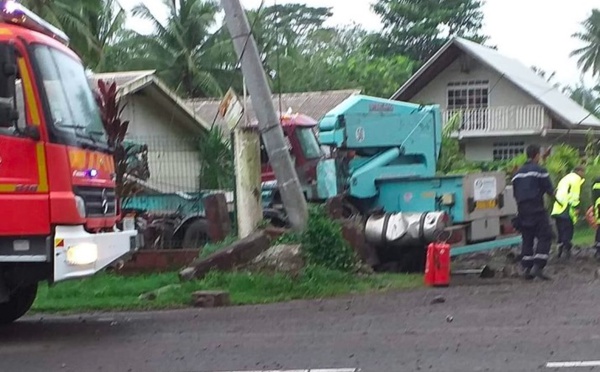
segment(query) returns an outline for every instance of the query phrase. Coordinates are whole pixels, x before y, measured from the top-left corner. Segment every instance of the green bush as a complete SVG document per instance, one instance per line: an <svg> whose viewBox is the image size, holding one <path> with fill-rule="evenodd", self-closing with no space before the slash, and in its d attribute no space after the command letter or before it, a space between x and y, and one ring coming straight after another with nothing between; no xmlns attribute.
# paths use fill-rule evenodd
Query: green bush
<svg viewBox="0 0 600 372"><path fill-rule="evenodd" d="M338 222L331 219L327 216L322 207L318 206L311 207L310 214L307 226L301 235L300 240L304 257L308 264L334 270L349 272L356 268L357 261L356 256L353 250L349 245L347 241L343 238L341 226Z"/></svg>

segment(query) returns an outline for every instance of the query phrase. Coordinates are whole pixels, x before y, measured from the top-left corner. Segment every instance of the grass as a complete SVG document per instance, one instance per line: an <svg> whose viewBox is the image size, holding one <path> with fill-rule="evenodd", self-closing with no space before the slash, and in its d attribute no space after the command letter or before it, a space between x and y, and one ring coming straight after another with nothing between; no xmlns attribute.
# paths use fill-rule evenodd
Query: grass
<svg viewBox="0 0 600 372"><path fill-rule="evenodd" d="M415 288L422 284L422 275L382 274L366 276L360 276L322 269L313 269L308 270L301 276L295 279L281 274L272 275L243 272L227 273L213 272L201 281L180 283L176 273L129 276L119 276L112 274L102 274L86 279L61 283L51 288L45 285L41 286L31 312L58 313L69 313L89 311L112 311L170 309L190 306L191 293L198 290L225 290L229 292L232 302L236 305L273 303L299 299L311 299L390 290ZM592 246L596 232L589 228L581 228L576 231L574 243L580 246ZM155 300L140 299L140 295L157 290L162 289ZM224 245L218 244L211 248L204 256L219 249Z"/></svg>
<svg viewBox="0 0 600 372"><path fill-rule="evenodd" d="M592 228L586 227L581 227L576 230L574 236L573 240L573 244L582 247L589 247L593 246L595 239L595 232Z"/></svg>
<svg viewBox="0 0 600 372"><path fill-rule="evenodd" d="M272 303L300 299L312 299L362 293L413 288L420 286L422 282L422 275L383 274L379 275L359 276L321 269L311 269L296 279L283 275L254 274L246 272L228 273L213 272L201 281L180 283L176 273L171 273L123 277L110 274L102 274L83 280L61 283L52 288L41 286L31 312L56 313L69 313L91 311L112 311L170 309L190 306L191 293L198 290L225 290L229 292L232 302L236 305ZM160 288L164 288L155 300L140 299L140 295Z"/></svg>
<svg viewBox="0 0 600 372"><path fill-rule="evenodd" d="M218 242L206 244L202 249L200 253L200 258L205 258L216 252L221 250L226 247L227 247L237 241L237 237L233 235L229 235L223 240Z"/></svg>

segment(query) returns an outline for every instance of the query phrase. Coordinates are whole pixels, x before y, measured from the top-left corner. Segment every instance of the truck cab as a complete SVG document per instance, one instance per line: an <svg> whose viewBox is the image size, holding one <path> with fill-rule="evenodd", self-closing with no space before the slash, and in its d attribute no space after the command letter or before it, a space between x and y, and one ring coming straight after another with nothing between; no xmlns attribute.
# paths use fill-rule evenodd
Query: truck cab
<svg viewBox="0 0 600 372"><path fill-rule="evenodd" d="M311 200L316 197L316 168L320 160L324 157L325 153L318 140L315 132L318 122L311 117L301 114L295 114L285 113L281 115L281 124L291 157L304 192L307 198ZM270 164L267 152L261 139L260 151L261 155L261 179L263 186L263 192L270 192L276 189L276 179L275 174ZM272 201L275 204L279 204L277 192L273 192ZM252 124L257 126L257 122Z"/></svg>
<svg viewBox="0 0 600 372"><path fill-rule="evenodd" d="M78 56L68 48L68 37L16 2L0 0L0 209L4 215L0 228L0 323L9 323L24 315L33 303L39 282L46 281L51 284L69 279L82 278L96 273L137 248L137 232L131 227L121 232L116 226L120 219L118 200L115 190L115 167L112 154L97 105L87 80L85 70Z"/></svg>

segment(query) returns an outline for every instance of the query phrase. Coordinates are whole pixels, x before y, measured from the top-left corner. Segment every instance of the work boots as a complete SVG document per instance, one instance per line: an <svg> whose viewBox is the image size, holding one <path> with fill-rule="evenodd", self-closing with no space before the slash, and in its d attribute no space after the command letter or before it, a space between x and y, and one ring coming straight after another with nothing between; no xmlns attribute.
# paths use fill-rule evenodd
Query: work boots
<svg viewBox="0 0 600 372"><path fill-rule="evenodd" d="M534 265L529 275L533 278L534 277L536 277L540 279L545 281L549 281L553 279L542 271L544 269L537 265Z"/></svg>
<svg viewBox="0 0 600 372"><path fill-rule="evenodd" d="M558 247L558 252L557 256L559 259L564 255L565 260L569 260L571 257L571 248L570 246L566 246L563 244L559 244Z"/></svg>

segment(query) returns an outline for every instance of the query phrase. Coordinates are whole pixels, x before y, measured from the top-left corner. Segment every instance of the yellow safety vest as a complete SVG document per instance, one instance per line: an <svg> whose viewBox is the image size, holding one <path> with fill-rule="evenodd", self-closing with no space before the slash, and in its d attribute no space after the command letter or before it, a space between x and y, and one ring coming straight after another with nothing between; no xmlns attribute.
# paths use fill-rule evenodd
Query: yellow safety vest
<svg viewBox="0 0 600 372"><path fill-rule="evenodd" d="M557 187L555 196L557 201L554 203L551 215L554 216L564 213L567 208L569 208L569 214L576 223L576 217L574 214L574 208L578 207L580 203L580 199L581 187L585 181L585 179L575 173L570 173L561 179Z"/></svg>
<svg viewBox="0 0 600 372"><path fill-rule="evenodd" d="M594 216L596 220L596 223L600 224L600 196L593 201L594 203ZM600 190L600 182L597 182L593 184L592 189L592 194L595 194L596 190Z"/></svg>

